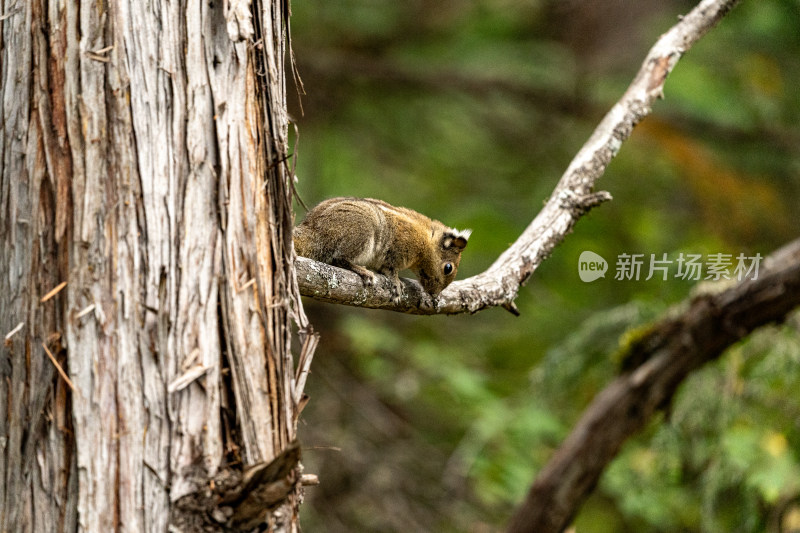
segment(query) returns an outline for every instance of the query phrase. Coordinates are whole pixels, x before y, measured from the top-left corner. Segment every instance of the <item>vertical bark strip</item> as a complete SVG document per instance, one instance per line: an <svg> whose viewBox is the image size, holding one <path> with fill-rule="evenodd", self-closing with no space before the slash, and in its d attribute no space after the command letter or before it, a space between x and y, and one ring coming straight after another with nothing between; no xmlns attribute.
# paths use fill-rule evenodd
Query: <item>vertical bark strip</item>
<svg viewBox="0 0 800 533"><path fill-rule="evenodd" d="M73 455L69 413L71 406L63 382L57 381L54 367L44 355L43 342L64 363L59 326L63 321L63 291L41 304L39 298L59 284L65 273L57 233L56 205L60 200L58 187L62 176L50 173L47 145L54 142L53 138L28 125L48 122L52 128L63 125L63 115L53 111L37 97L49 89L47 75L40 70L48 65L50 51L41 44L41 22L44 14L42 4L5 1L0 7L0 120L0 300L0 336L4 337L0 351L0 404L4 407L0 423L0 531L56 530L60 523L74 519L76 500L61 489L68 484Z"/></svg>
<svg viewBox="0 0 800 533"><path fill-rule="evenodd" d="M298 294L291 281L291 197L286 167L287 127L283 58L289 6L278 0L267 6L238 1L234 13L226 13L226 2L170 2L47 0L3 1L0 5L0 331L0 397L5 408L0 419L0 531L165 531L174 517L174 502L206 486L221 470L268 462L293 441L296 416L293 361L290 352L290 317L302 315ZM296 527L297 502L262 518L288 531ZM44 343L75 385L72 391L43 352ZM44 303L39 298L64 281L67 285Z"/></svg>

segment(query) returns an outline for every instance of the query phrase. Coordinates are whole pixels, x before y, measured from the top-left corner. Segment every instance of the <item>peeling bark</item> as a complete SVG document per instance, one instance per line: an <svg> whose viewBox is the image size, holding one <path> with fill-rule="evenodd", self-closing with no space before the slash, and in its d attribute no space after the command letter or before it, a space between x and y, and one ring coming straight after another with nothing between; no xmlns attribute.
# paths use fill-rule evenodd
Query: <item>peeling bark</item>
<svg viewBox="0 0 800 533"><path fill-rule="evenodd" d="M226 3L46 0L6 1L0 9L0 124L0 335L8 335L0 352L0 396L8 402L0 426L0 531L166 531L178 500L205 489L219 475L242 478L241 471L269 463L293 442L299 394L290 344L291 320L305 321L291 270L289 171L272 161L285 159L287 125L283 65L289 8L282 2L238 2L226 11ZM298 474L297 461L278 483L288 484L280 511L286 532L296 529ZM248 524L273 521L264 508ZM64 281L63 289L42 303L39 299Z"/></svg>

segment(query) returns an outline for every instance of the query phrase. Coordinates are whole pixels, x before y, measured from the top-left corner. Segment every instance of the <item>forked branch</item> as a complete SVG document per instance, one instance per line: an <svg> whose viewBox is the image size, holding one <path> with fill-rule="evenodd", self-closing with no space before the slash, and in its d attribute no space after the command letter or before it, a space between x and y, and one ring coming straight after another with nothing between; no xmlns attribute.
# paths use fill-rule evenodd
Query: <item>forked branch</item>
<svg viewBox="0 0 800 533"><path fill-rule="evenodd" d="M572 161L544 207L516 241L484 272L470 278L452 283L434 302L414 280L404 280L405 293L399 304L392 303L389 280L377 275L374 287L365 287L358 274L299 257L295 264L301 294L332 303L391 310L415 314L442 314L473 313L489 307L502 306L514 312L514 301L519 291L535 270L572 229L579 218L594 207L612 198L608 192L594 192L594 186L635 126L650 113L654 102L662 97L665 80L683 54L729 12L738 0L703 0L657 41L648 54L635 78L622 97L606 115Z"/></svg>

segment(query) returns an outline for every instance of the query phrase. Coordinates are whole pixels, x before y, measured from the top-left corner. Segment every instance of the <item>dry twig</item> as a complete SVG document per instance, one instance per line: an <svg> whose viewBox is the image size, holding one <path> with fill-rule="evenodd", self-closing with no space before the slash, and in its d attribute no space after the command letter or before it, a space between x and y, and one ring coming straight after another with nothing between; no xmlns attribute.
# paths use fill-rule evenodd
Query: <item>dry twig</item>
<svg viewBox="0 0 800 533"><path fill-rule="evenodd" d="M42 343L42 347L43 347L48 357L58 372L64 380L74 394L75 391L75 387L72 382L67 375L52 353L44 343Z"/></svg>
<svg viewBox="0 0 800 533"><path fill-rule="evenodd" d="M40 303L44 303L53 297L61 291L66 286L68 282L64 281L51 290L40 299Z"/></svg>

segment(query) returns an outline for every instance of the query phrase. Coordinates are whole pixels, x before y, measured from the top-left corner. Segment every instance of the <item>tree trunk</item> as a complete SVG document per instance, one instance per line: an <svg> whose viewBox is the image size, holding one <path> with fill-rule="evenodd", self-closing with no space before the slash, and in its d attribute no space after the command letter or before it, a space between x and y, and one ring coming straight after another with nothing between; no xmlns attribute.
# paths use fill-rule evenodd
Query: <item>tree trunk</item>
<svg viewBox="0 0 800 533"><path fill-rule="evenodd" d="M306 326L292 272L290 173L286 170L287 126L283 64L289 7L282 1L172 2L45 0L5 0L0 9L0 123L0 334L6 337L0 353L0 396L6 404L0 419L0 531L139 531L251 529L266 521L273 530L296 531L299 479L294 435L300 396L290 350L291 317ZM285 450L278 469L266 464Z"/></svg>

